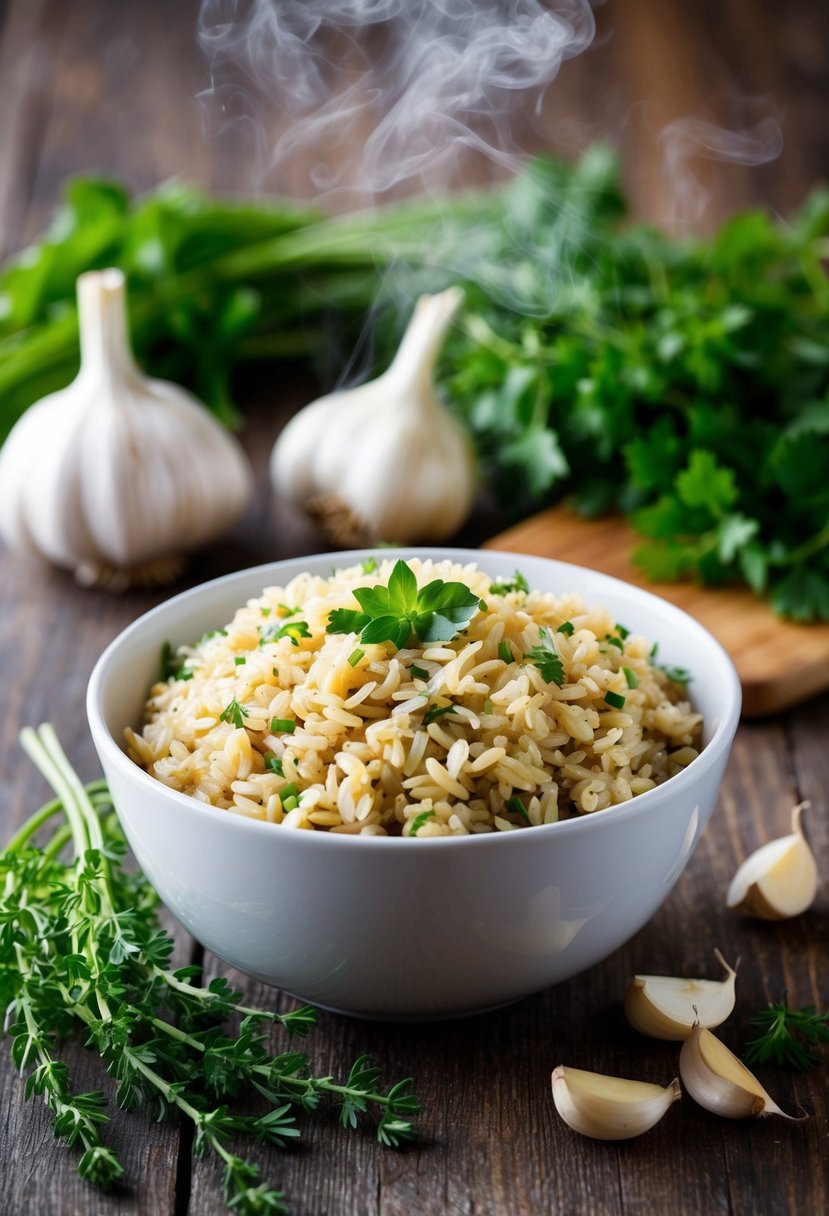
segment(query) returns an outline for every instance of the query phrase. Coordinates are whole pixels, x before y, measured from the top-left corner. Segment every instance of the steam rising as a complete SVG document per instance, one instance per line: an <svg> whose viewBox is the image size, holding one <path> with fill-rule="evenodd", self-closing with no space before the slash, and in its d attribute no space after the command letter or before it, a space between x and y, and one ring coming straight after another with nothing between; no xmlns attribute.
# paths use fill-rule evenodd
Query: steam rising
<svg viewBox="0 0 829 1216"><path fill-rule="evenodd" d="M483 164L490 173L515 169L521 150L522 115L540 102L564 61L588 47L596 29L588 0L340 0L203 0L199 19L198 38L211 63L210 99L218 103L224 121L249 127L257 139L261 188L267 183L283 194L298 193L363 195L361 202L402 189L446 187L457 183ZM309 180L296 189L296 166L313 162Z"/></svg>
<svg viewBox="0 0 829 1216"><path fill-rule="evenodd" d="M756 117L753 123L738 130L730 130L697 118L682 118L666 126L660 136L663 153L663 166L671 188L671 208L663 221L667 229L683 234L696 230L704 219L710 196L694 170L693 162L701 158L748 167L755 167L775 160L783 149L783 138L779 121L774 114L767 112ZM768 103L754 100L755 110L761 105L768 111Z"/></svg>

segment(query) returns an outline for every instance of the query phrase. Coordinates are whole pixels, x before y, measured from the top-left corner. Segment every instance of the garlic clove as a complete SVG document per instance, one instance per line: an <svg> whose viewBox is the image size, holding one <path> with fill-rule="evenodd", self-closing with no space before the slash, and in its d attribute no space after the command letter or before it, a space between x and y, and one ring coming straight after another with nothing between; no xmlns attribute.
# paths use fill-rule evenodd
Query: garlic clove
<svg viewBox="0 0 829 1216"><path fill-rule="evenodd" d="M692 1098L706 1109L725 1118L738 1119L752 1117L765 1117L774 1114L793 1121L802 1121L783 1112L745 1065L718 1039L707 1029L698 1026L685 1041L680 1053L679 1069L683 1084Z"/></svg>
<svg viewBox="0 0 829 1216"><path fill-rule="evenodd" d="M82 360L79 374L69 386L30 407L11 431L0 453L0 534L12 547L35 552L58 565L77 571L82 582L96 581L114 589L132 581L173 576L177 567L174 558L233 525L252 497L252 470L239 444L198 402L177 385L145 377L133 360L127 334L124 275L116 269L81 275L78 292Z"/></svg>
<svg viewBox="0 0 829 1216"><path fill-rule="evenodd" d="M807 910L816 897L818 878L815 857L803 833L801 823L802 812L811 804L803 801L792 809L792 833L768 843L754 852L742 863L732 881L727 894L727 906L737 908L759 918L773 920L784 919L798 915Z"/></svg>
<svg viewBox="0 0 829 1216"><path fill-rule="evenodd" d="M271 458L271 478L276 489L308 510L334 539L354 543L388 539L402 543L443 539L457 530L469 514L476 489L475 463L468 434L436 397L433 380L434 366L446 329L463 297L454 287L438 295L421 297L391 367L374 381L321 398L304 408L288 423L276 443Z"/></svg>
<svg viewBox="0 0 829 1216"><path fill-rule="evenodd" d="M571 1128L583 1135L602 1140L620 1140L633 1138L647 1131L659 1121L671 1105L682 1096L677 1078L665 1087L562 1066L557 1066L552 1074L552 1093L557 1112Z"/></svg>
<svg viewBox="0 0 829 1216"><path fill-rule="evenodd" d="M627 1019L635 1029L650 1037L663 1040L680 1041L688 1037L696 1025L713 1028L724 1022L734 1009L736 971L727 964L717 949L715 955L727 974L722 981L646 975L635 976L625 995L624 1006Z"/></svg>

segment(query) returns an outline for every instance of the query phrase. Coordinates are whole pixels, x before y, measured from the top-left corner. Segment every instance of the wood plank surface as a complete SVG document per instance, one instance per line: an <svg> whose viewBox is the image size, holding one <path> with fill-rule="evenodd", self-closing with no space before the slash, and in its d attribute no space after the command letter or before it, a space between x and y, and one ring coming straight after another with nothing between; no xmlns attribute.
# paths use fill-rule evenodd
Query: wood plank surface
<svg viewBox="0 0 829 1216"><path fill-rule="evenodd" d="M802 625L777 618L769 606L744 587L705 588L692 581L652 583L635 566L630 555L642 540L622 517L614 516L589 521L576 516L565 506L550 507L510 528L488 541L485 547L552 558L597 570L643 587L672 602L696 618L716 636L732 658L743 686L743 716L757 717L787 709L829 689L829 623Z"/></svg>
<svg viewBox="0 0 829 1216"><path fill-rule="evenodd" d="M829 1107L825 1068L800 1077L769 1068L761 1076L786 1110L802 1106L814 1116L806 1124L726 1123L683 1099L647 1137L617 1147L577 1138L555 1115L549 1092L550 1071L558 1062L666 1082L676 1071L676 1048L647 1042L627 1028L620 1007L625 985L635 971L715 975L713 947L741 960L737 1008L723 1038L739 1049L750 1013L787 990L792 1003L829 1004L829 904L825 879L811 912L786 925L755 924L724 910L724 892L736 866L751 848L788 830L789 807L801 796L813 799L807 829L826 868L829 700L825 695L785 715L741 726L714 818L689 866L662 909L631 943L581 977L494 1014L442 1025L376 1026L324 1013L307 1046L315 1068L341 1074L361 1051L371 1051L390 1079L412 1074L424 1105L421 1143L401 1153L380 1149L367 1133L346 1134L331 1117L303 1120L304 1147L296 1152L259 1151L264 1173L286 1192L295 1216L646 1216L739 1216L829 1211ZM207 83L206 65L194 42L198 0L101 4L93 0L6 0L0 8L0 246L18 248L38 230L54 204L60 180L73 171L104 170L144 189L174 172L214 189L244 190L255 177L250 146L232 130L209 126L196 95ZM681 0L613 0L598 10L599 40L592 51L566 66L536 120L535 139L569 149L593 134L609 134L622 149L636 211L657 219L666 207L655 126L694 111L729 123L728 82L786 105L787 146L777 165L754 172L736 165L703 178L713 192L709 222L758 197L786 211L829 166L829 128L824 121L827 69L826 13L808 0L683 4ZM68 576L2 550L0 554L0 665L5 711L0 720L0 835L4 838L47 794L15 742L20 726L51 719L84 779L99 772L83 714L83 692L93 663L110 638L163 595L131 593L119 600L78 588ZM110 1136L127 1164L127 1184L112 1196L100 1196L75 1177L75 1156L52 1139L44 1109L22 1100L22 1085L3 1051L0 1057L0 1212L5 1216L216 1216L223 1211L213 1165L191 1160L190 1139L178 1127L115 1111ZM181 586L259 562L323 549L314 527L268 493L265 461L280 424L315 391L310 381L281 377L277 393L265 384L249 407L243 440L257 467L257 503L231 536L197 557ZM96 1058L75 1043L65 1045L66 1060L80 1084L102 1084ZM481 510L462 538L476 544L505 523ZM280 1003L284 998L236 975L251 1002ZM199 947L179 933L178 958L200 957ZM221 962L207 956L207 974L229 974Z"/></svg>

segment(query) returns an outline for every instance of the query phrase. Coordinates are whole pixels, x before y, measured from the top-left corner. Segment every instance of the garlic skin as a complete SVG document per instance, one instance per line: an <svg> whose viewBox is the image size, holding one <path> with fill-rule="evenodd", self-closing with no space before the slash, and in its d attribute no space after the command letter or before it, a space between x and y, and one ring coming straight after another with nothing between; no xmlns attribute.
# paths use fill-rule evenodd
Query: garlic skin
<svg viewBox="0 0 829 1216"><path fill-rule="evenodd" d="M338 543L352 544L383 540L405 543L440 540L454 533L469 516L476 488L475 464L469 436L437 398L432 373L446 329L462 300L461 289L451 288L440 294L420 297L392 365L374 381L326 396L305 407L288 423L275 444L271 460L271 479L276 490L304 507Z"/></svg>
<svg viewBox="0 0 829 1216"><path fill-rule="evenodd" d="M10 547L36 553L59 566L75 570L86 584L105 582L120 591L133 580L151 583L176 574L179 564L171 559L230 527L247 507L253 492L252 470L239 444L195 399L177 385L145 377L134 361L128 342L124 274L112 269L82 275L78 280L81 368L75 380L66 388L48 396L28 409L16 423L0 452L0 533Z"/></svg>
<svg viewBox="0 0 829 1216"><path fill-rule="evenodd" d="M714 955L727 973L723 981L717 981L646 975L636 975L625 993L624 1005L625 1013L630 1024L641 1033L653 1038L670 1041L680 1041L686 1039L697 1025L707 1028L718 1026L726 1020L734 1008L736 969L730 967L717 949Z"/></svg>
<svg viewBox="0 0 829 1216"><path fill-rule="evenodd" d="M754 852L740 866L729 887L726 900L728 908L737 908L755 917L770 920L779 920L796 916L807 910L815 900L818 882L817 866L814 855L803 834L801 823L802 812L811 804L803 801L792 809L792 834L771 841Z"/></svg>
<svg viewBox="0 0 829 1216"><path fill-rule="evenodd" d="M554 1103L560 1116L576 1132L598 1140L622 1140L634 1138L650 1129L662 1118L670 1106L682 1096L677 1078L665 1087L562 1066L557 1066L553 1072L551 1080Z"/></svg>
<svg viewBox="0 0 829 1216"><path fill-rule="evenodd" d="M801 1121L781 1110L755 1077L729 1049L707 1029L697 1027L685 1041L680 1053L679 1068L683 1084L690 1095L697 1103L713 1113L732 1119L778 1115L788 1120Z"/></svg>

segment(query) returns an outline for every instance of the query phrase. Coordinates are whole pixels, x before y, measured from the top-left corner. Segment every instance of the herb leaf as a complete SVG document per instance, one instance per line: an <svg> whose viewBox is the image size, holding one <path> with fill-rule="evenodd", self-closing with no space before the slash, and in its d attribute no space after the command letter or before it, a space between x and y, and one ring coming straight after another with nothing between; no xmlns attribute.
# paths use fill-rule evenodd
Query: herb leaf
<svg viewBox="0 0 829 1216"><path fill-rule="evenodd" d="M249 716L249 713L234 697L220 714L220 720L231 723L238 729L242 728L245 719Z"/></svg>
<svg viewBox="0 0 829 1216"><path fill-rule="evenodd" d="M418 814L410 823L407 834L409 836L416 836L420 828L431 818L436 816L435 810L426 810Z"/></svg>
<svg viewBox="0 0 829 1216"><path fill-rule="evenodd" d="M529 585L524 575L520 571L516 569L512 580L503 582L492 583L490 587L490 593L501 595L505 595L514 592L518 592L529 593Z"/></svg>
<svg viewBox="0 0 829 1216"><path fill-rule="evenodd" d="M362 611L335 609L329 615L327 633L360 632L360 641L364 643L392 642L397 649L403 649L413 636L424 644L450 640L466 627L479 609L486 605L462 583L434 580L418 592L415 574L401 558L395 564L387 586L379 584L371 588L354 588L354 595Z"/></svg>
<svg viewBox="0 0 829 1216"><path fill-rule="evenodd" d="M563 663L556 649L553 635L550 629L546 627L540 631L539 644L526 653L524 657L538 667L545 682L554 684L560 687L565 683L565 676Z"/></svg>
<svg viewBox="0 0 829 1216"><path fill-rule="evenodd" d="M291 620L282 622L277 621L260 630L260 646L288 637L294 646L299 646L299 638L306 638L311 636L310 628L305 620Z"/></svg>

